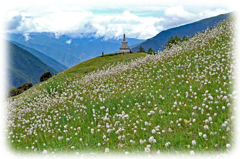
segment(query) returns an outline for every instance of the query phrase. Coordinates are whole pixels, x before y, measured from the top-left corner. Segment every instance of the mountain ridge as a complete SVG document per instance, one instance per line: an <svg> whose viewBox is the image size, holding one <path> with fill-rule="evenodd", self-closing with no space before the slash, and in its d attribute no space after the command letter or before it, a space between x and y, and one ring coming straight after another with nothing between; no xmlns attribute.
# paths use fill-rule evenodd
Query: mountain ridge
<svg viewBox="0 0 240 159"><path fill-rule="evenodd" d="M30 39L26 40L25 36L21 34L8 34L7 38L10 40L34 49L54 59L60 63L68 67L71 67L83 61L99 56L102 52L107 53L118 52L121 45L122 39L110 39L104 40L104 38L100 38L96 39L92 38L76 38L74 39L65 35L63 35L58 38L56 38L54 33L37 33L33 32L28 34L29 38ZM131 38L127 38L130 45L144 41L137 39Z"/></svg>
<svg viewBox="0 0 240 159"><path fill-rule="evenodd" d="M52 58L34 49L18 43L14 41L10 41L13 43L17 45L25 50L29 52L40 59L43 62L54 69L55 70L59 72L60 72L67 69L68 67L64 65L63 65Z"/></svg>
<svg viewBox="0 0 240 159"><path fill-rule="evenodd" d="M195 22L183 25L165 30L162 31L158 33L158 34L151 38L147 39L143 42L137 46L135 46L132 48L131 49L135 52L137 52L139 47L141 46L146 50L150 48L151 47L155 52L163 50L167 41L170 36L174 36L176 35L180 37L181 38L184 36L189 37L193 36L197 33L206 30L207 28L211 28L218 23L223 20L226 19L232 15L232 13L227 13L225 14L221 14L217 16L212 17L203 19Z"/></svg>
<svg viewBox="0 0 240 159"><path fill-rule="evenodd" d="M13 87L17 88L19 86L27 82L31 82L34 85L40 82L39 77L45 72L50 71L52 75L54 75L58 73L58 72L49 66L44 63L38 58L32 54L25 50L15 44L8 41L5 41L6 46L8 51L7 56L8 66L7 64L8 79L8 83L7 90Z"/></svg>

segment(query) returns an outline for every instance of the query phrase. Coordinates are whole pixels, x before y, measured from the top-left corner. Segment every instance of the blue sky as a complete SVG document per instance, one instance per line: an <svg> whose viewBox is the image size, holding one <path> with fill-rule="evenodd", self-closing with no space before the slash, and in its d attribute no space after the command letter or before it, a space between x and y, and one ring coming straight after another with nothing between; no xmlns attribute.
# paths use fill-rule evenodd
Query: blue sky
<svg viewBox="0 0 240 159"><path fill-rule="evenodd" d="M111 14L121 14L126 11L129 11L126 9L120 9L122 8L117 9L113 9L109 8L111 9L95 9L89 10L94 14L108 15ZM159 17L163 16L163 10L161 11L150 11L152 10L146 11L142 11L134 10L130 12L140 17Z"/></svg>

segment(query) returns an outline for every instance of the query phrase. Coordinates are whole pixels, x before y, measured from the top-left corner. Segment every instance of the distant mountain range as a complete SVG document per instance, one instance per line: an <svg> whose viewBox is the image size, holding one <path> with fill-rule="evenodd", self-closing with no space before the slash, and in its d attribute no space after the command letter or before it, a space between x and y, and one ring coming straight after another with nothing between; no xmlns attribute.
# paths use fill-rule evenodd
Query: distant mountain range
<svg viewBox="0 0 240 159"><path fill-rule="evenodd" d="M149 39L148 39L141 43L137 45L131 47L131 49L135 52L137 52L141 45L146 51L151 47L155 52L164 50L164 48L166 44L169 37L177 35L178 36L182 38L183 36L190 37L194 35L199 32L206 30L207 28L211 28L218 23L223 20L228 18L231 14L232 13L226 13L228 14L223 14L213 17L204 19L196 22L181 26L166 30L161 32L155 36Z"/></svg>
<svg viewBox="0 0 240 159"><path fill-rule="evenodd" d="M33 49L46 55L54 59L63 65L68 66L66 67L71 67L83 61L93 58L102 54L102 52L107 53L118 52L121 45L122 39L109 39L105 40L102 38L98 38L96 39L92 37L90 38L72 38L65 35L59 36L61 37L56 38L54 33L48 33L42 32L44 33L30 33L26 36L30 37L27 41L26 38L23 34L8 34L7 39L20 46L24 45L26 47ZM142 42L143 40L136 39L132 38L127 38L129 46ZM27 50L32 53L32 50L28 49Z"/></svg>
<svg viewBox="0 0 240 159"><path fill-rule="evenodd" d="M31 82L33 85L39 83L40 81L40 76L45 72L50 71L52 75L54 75L58 73L58 72L44 63L38 58L27 51L14 44L10 42L6 41L7 49L8 49L7 58L8 66L7 64L8 82L7 90L8 90L13 87L17 88L19 86L27 82Z"/></svg>

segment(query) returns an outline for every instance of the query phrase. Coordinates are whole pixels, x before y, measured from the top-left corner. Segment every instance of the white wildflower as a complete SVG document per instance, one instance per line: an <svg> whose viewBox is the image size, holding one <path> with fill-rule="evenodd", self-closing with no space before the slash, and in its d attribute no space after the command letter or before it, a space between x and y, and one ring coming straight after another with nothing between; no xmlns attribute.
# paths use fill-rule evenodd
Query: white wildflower
<svg viewBox="0 0 240 159"><path fill-rule="evenodd" d="M230 148L230 144L226 144L226 147L229 148Z"/></svg>
<svg viewBox="0 0 240 159"><path fill-rule="evenodd" d="M192 149L190 152L190 155L195 155L195 153Z"/></svg>
<svg viewBox="0 0 240 159"><path fill-rule="evenodd" d="M152 129L152 134L155 134L156 130L154 129Z"/></svg>
<svg viewBox="0 0 240 159"><path fill-rule="evenodd" d="M194 140L192 140L192 145L196 145L196 141Z"/></svg>
<svg viewBox="0 0 240 159"><path fill-rule="evenodd" d="M140 139L139 143L140 141L140 144L142 144L144 143L144 140Z"/></svg>
<svg viewBox="0 0 240 159"><path fill-rule="evenodd" d="M109 152L109 148L105 148L105 153L108 153Z"/></svg>
<svg viewBox="0 0 240 159"><path fill-rule="evenodd" d="M209 129L209 126L208 125L204 125L204 129L207 130Z"/></svg>
<svg viewBox="0 0 240 159"><path fill-rule="evenodd" d="M145 152L148 152L146 153L150 152L150 148L146 147L145 150Z"/></svg>

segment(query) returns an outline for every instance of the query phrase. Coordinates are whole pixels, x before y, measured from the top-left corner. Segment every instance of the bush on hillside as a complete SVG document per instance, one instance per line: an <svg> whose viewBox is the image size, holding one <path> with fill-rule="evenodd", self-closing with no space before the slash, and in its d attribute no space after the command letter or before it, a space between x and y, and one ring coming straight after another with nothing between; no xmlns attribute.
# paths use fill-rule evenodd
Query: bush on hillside
<svg viewBox="0 0 240 159"><path fill-rule="evenodd" d="M16 95L18 95L24 92L25 91L21 89L17 89L16 91Z"/></svg>
<svg viewBox="0 0 240 159"><path fill-rule="evenodd" d="M150 47L147 52L147 53L152 55L153 53L155 55L154 49L153 51L151 47Z"/></svg>
<svg viewBox="0 0 240 159"><path fill-rule="evenodd" d="M145 50L141 45L139 49L140 49L140 52L145 52Z"/></svg>
<svg viewBox="0 0 240 159"><path fill-rule="evenodd" d="M32 83L28 82L28 83L23 84L23 89L24 91L32 87L33 86Z"/></svg>
<svg viewBox="0 0 240 159"><path fill-rule="evenodd" d="M20 89L24 91L32 87L33 86L32 83L28 82L24 84L19 86L17 89Z"/></svg>
<svg viewBox="0 0 240 159"><path fill-rule="evenodd" d="M183 36L182 40L179 36L175 35L175 37L171 36L167 41L167 45L166 43L165 47L170 47L168 48L172 47L173 44L175 44L175 45L180 42L185 41L187 40L186 36Z"/></svg>
<svg viewBox="0 0 240 159"><path fill-rule="evenodd" d="M14 88L12 88L8 91L7 96L8 97L12 97L17 95L17 90Z"/></svg>
<svg viewBox="0 0 240 159"><path fill-rule="evenodd" d="M51 77L52 77L51 73L48 71L49 72L45 72L45 73L41 75L40 80L40 82L42 82L46 80Z"/></svg>
<svg viewBox="0 0 240 159"><path fill-rule="evenodd" d="M16 90L16 88L12 88L8 91L7 96L8 97L12 97L18 95L22 93L33 86L32 83L28 82L24 84L19 86L19 88L18 86Z"/></svg>
<svg viewBox="0 0 240 159"><path fill-rule="evenodd" d="M17 89L22 89L23 87L23 85L19 85L21 86L17 87Z"/></svg>
<svg viewBox="0 0 240 159"><path fill-rule="evenodd" d="M170 47L174 44L178 44L176 43L178 42L182 39L178 36L176 34L175 37L171 36L167 41L167 42L166 46L169 47Z"/></svg>

